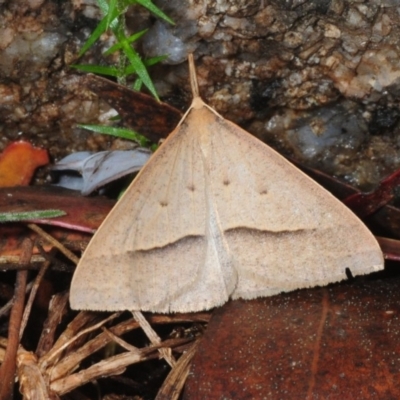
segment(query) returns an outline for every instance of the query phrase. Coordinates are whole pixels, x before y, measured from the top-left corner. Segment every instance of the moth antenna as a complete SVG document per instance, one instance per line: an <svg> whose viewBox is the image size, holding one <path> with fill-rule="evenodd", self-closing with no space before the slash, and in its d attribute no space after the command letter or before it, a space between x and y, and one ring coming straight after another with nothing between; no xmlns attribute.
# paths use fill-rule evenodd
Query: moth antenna
<svg viewBox="0 0 400 400"><path fill-rule="evenodd" d="M199 89L197 79L196 71L194 62L193 53L190 53L189 55L188 53L189 71L191 88L193 97L194 98L200 97L199 93Z"/></svg>

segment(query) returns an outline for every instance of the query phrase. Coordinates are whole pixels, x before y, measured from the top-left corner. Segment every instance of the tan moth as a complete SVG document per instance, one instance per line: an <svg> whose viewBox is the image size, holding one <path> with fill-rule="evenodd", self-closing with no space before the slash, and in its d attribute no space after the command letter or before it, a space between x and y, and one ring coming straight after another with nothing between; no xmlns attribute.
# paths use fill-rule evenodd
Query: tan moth
<svg viewBox="0 0 400 400"><path fill-rule="evenodd" d="M143 168L95 234L84 254L73 277L70 299L72 308L94 310L136 310L158 312L192 312L220 306L231 298L250 299L345 280L347 267L355 275L365 274L383 269L383 257L377 241L360 220L337 199L272 149L236 125L222 117L199 97L193 61L190 57L191 80L194 97L192 104L178 125Z"/></svg>

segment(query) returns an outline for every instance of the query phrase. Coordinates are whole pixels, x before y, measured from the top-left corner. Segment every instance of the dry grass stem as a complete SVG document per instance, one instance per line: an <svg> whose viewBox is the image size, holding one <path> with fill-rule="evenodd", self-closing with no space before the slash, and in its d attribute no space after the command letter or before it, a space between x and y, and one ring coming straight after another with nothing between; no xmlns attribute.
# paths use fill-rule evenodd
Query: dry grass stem
<svg viewBox="0 0 400 400"><path fill-rule="evenodd" d="M59 293L55 294L52 298L49 305L49 312L46 320L44 323L43 327L38 343L36 351L36 356L41 357L48 353L54 344L55 338L56 330L62 320L62 318L67 311L69 293L66 291Z"/></svg>
<svg viewBox="0 0 400 400"><path fill-rule="evenodd" d="M70 315L68 304L69 292L64 291L54 295L50 301L47 317L41 332L37 339L36 352L27 351L20 344L18 353L14 358L14 366L18 374L19 390L25 399L56 400L61 396L74 390L82 397L79 387L96 380L120 375L131 365L147 361L160 359L160 354L172 368L167 381L158 396L171 394L171 399L176 398L182 387L186 377L185 371L194 348L191 344L198 331L198 327L188 328L179 326L169 334L173 339L162 340L150 325L201 323L209 322L210 313L196 313L167 315L163 314L157 315L150 314L146 318L139 312L134 312L132 318L121 321L110 327L110 323L123 313L115 313L104 318L104 314L95 312L80 312L75 316L58 337L56 336L63 320ZM25 309L21 309L22 322L18 330L17 340L19 344L20 337L27 338L26 326L30 326L29 321L33 302L45 274L52 264L48 261L40 268L34 283L29 283L28 288L33 288ZM133 346L121 337L125 334L139 328L143 329L152 344L143 348ZM126 352L106 358L99 351L112 342L118 344L117 353L126 350ZM33 225L29 226L51 243L53 253L62 246L39 228ZM5 359L7 345L10 349L10 340L0 337L0 361ZM12 301L0 310L0 317L7 314L12 308ZM142 336L139 332L130 337L143 341ZM79 369L81 365L89 365L93 360L97 362L87 368ZM176 355L183 354L177 362L172 354L172 349ZM160 371L164 371L165 363L158 363ZM42 254L42 259L49 260L47 254ZM10 387L14 385L14 380L9 379ZM124 378L135 382L135 378ZM32 260L32 254L26 260ZM99 362L99 355L103 358Z"/></svg>
<svg viewBox="0 0 400 400"><path fill-rule="evenodd" d="M20 384L20 391L25 398L23 399L54 400L56 395L50 396L47 383L38 365L38 361L36 355L27 351L20 347L17 358L18 373L18 377Z"/></svg>
<svg viewBox="0 0 400 400"><path fill-rule="evenodd" d="M97 314L88 312L81 312L70 322L65 330L61 334L50 351L46 354L40 358L41 369L51 365L49 360L53 359L51 364L53 365L59 360L54 358L53 353L57 351L63 344L69 341L73 337L82 329L87 326L91 323L100 319L100 318Z"/></svg>
<svg viewBox="0 0 400 400"><path fill-rule="evenodd" d="M131 345L114 334L109 330L103 327L102 329L105 334L110 337L110 339L126 350L132 352L140 352L140 349L136 347Z"/></svg>
<svg viewBox="0 0 400 400"><path fill-rule="evenodd" d="M120 315L122 313L115 313L103 320L97 324L90 327L81 331L69 340L65 342L55 350L53 351L51 355L47 357L46 362L46 363L41 362L41 366L42 368L46 368L55 357L57 356L64 350L78 339L84 335L93 331L99 328L106 323L114 319Z"/></svg>
<svg viewBox="0 0 400 400"><path fill-rule="evenodd" d="M178 339L168 340L160 344L152 346L149 346L138 351L128 352L111 357L75 374L70 375L67 377L52 382L50 386L53 391L60 395L67 393L75 388L100 377L104 377L108 376L121 374L127 366L146 360L157 358L157 352L162 346L171 347L181 345L191 340L184 337L184 339Z"/></svg>
<svg viewBox="0 0 400 400"><path fill-rule="evenodd" d="M14 300L12 299L6 303L1 309L0 307L0 318L8 314L10 311L12 307L13 303ZM31 290L33 286L33 282L31 282L26 285L26 289L25 293L27 293Z"/></svg>
<svg viewBox="0 0 400 400"><path fill-rule="evenodd" d="M170 383L165 383L159 395L170 393L175 398L181 389L186 377L185 371L195 347L190 345L194 337L189 337L170 339L142 348L137 348L126 343L119 336L142 326L132 318L121 322L114 326L105 329L103 325L117 317L119 312L99 321L99 313L80 312L67 327L54 344L54 331L66 309L67 293L60 293L54 297L49 309L48 328L53 332L47 337L42 333L44 343L40 344L37 355L20 348L18 355L18 374L21 385L20 389L26 399L55 399L92 381L123 373L130 365L159 358L159 349L168 349L184 353L173 368L168 378ZM82 361L98 351L110 342L115 342L121 346L131 350L103 360L85 369L73 373ZM198 315L178 315L174 316L158 315L152 315L148 318L154 323L169 324L173 322L207 321L210 316L206 312ZM84 343L87 334L99 328L103 329L97 336ZM0 344L0 349L2 342L7 343L5 338ZM41 358L38 353L45 353ZM50 345L54 346L48 350Z"/></svg>
<svg viewBox="0 0 400 400"><path fill-rule="evenodd" d="M58 249L69 259L75 264L78 264L79 260L79 258L62 244L58 241L52 236L45 232L45 231L35 224L28 224L27 226L32 230L38 234L43 238L49 242L52 246Z"/></svg>
<svg viewBox="0 0 400 400"><path fill-rule="evenodd" d="M102 332L94 338L86 342L83 346L67 355L50 370L50 380L53 381L59 379L77 367L81 361L102 348L111 342L111 337L104 332ZM132 319L129 319L109 329L115 335L121 335L139 327L138 323Z"/></svg>
<svg viewBox="0 0 400 400"><path fill-rule="evenodd" d="M161 343L161 339L153 329L140 311L131 311L134 317L148 337L153 345L157 345ZM172 368L176 363L176 361L172 355L171 349L160 348L159 352L163 358L167 361Z"/></svg>
<svg viewBox="0 0 400 400"><path fill-rule="evenodd" d="M193 357L196 352L198 346L199 340L197 340L179 359L175 366L168 375L159 391L155 400L178 400L187 377L188 373L189 373L190 363Z"/></svg>

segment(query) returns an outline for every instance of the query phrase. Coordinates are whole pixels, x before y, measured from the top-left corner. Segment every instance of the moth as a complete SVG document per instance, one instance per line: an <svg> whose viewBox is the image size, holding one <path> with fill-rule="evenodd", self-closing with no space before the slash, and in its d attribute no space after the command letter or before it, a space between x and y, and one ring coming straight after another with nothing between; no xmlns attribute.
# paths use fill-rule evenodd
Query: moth
<svg viewBox="0 0 400 400"><path fill-rule="evenodd" d="M301 288L324 285L346 279L346 268L354 275L366 274L383 269L383 257L377 241L363 223L338 200L271 148L233 123L226 120L200 99L192 56L189 61L193 100L192 104L177 126L140 172L95 234L78 265L72 281L70 300L72 309L104 310L133 310L160 312L194 312L219 306L231 299L251 299L262 296L269 296Z"/></svg>

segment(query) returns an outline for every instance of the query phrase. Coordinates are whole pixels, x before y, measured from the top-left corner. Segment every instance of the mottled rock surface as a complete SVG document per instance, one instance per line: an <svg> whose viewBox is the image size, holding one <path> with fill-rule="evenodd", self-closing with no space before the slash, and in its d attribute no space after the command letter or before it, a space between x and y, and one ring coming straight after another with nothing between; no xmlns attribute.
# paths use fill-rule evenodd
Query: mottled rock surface
<svg viewBox="0 0 400 400"><path fill-rule="evenodd" d="M398 95L400 87L400 1L320 0L295 0L283 2L279 0L223 0L219 1L159 0L156 4L175 20L176 26L166 25L136 6L128 11L127 25L131 32L150 27L140 47L147 56L168 52L170 56L167 63L153 68L151 72L161 97L182 109L191 101L185 59L188 51L195 51L201 92L206 101L222 114L288 155L342 177L359 186L368 188L400 165L398 130L400 113ZM48 0L20 1L4 3L0 12L1 57L0 63L0 114L1 146L17 138L26 138L36 145L47 147L55 159L74 151L108 149L110 138L84 132L76 127L76 123L96 122L107 107L79 85L78 74L67 66L77 62L77 52L96 24L100 14L94 0L59 2ZM113 41L104 34L100 42L79 63L112 63L113 59L104 60L100 55Z"/></svg>

